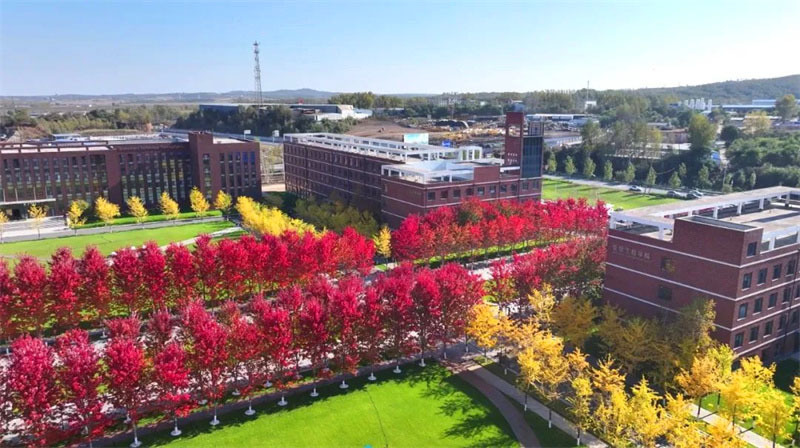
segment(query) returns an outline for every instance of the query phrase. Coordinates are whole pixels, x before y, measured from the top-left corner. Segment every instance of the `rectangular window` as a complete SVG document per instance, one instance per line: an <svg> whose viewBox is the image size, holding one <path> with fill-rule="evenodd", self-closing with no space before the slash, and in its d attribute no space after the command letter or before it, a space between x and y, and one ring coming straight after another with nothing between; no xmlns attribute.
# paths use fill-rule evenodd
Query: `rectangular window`
<svg viewBox="0 0 800 448"><path fill-rule="evenodd" d="M427 195L427 199L430 201L435 200L435 192L428 192Z"/></svg>
<svg viewBox="0 0 800 448"><path fill-rule="evenodd" d="M527 182L522 182L521 185L521 190L525 191L529 189L529 183Z"/></svg>
<svg viewBox="0 0 800 448"><path fill-rule="evenodd" d="M440 192L440 198L443 199L448 199L449 195L449 192L446 190Z"/></svg>
<svg viewBox="0 0 800 448"><path fill-rule="evenodd" d="M457 199L461 197L461 190L459 189L457 189L453 191L453 197Z"/></svg>
<svg viewBox="0 0 800 448"><path fill-rule="evenodd" d="M503 194L507 193L508 189L507 185L501 185L500 188L500 193Z"/></svg>
<svg viewBox="0 0 800 448"><path fill-rule="evenodd" d="M490 186L489 189L489 194L493 196L496 194L496 187L494 186Z"/></svg>
<svg viewBox="0 0 800 448"><path fill-rule="evenodd" d="M734 343L734 347L737 348L742 346L743 345L743 341L744 333L739 333L735 335Z"/></svg>
<svg viewBox="0 0 800 448"><path fill-rule="evenodd" d="M753 342L757 340L758 336L759 328L757 327L752 327L750 330L749 338L749 342Z"/></svg>
<svg viewBox="0 0 800 448"><path fill-rule="evenodd" d="M757 247L757 242L752 242L748 244L747 249L747 257L751 257L756 255Z"/></svg>
<svg viewBox="0 0 800 448"><path fill-rule="evenodd" d="M770 294L768 302L768 309L770 309L776 306L777 302L777 293L774 293Z"/></svg>
<svg viewBox="0 0 800 448"><path fill-rule="evenodd" d="M758 280L757 284L761 285L762 284L766 283L767 277L767 268L764 268L759 270L758 275Z"/></svg>
<svg viewBox="0 0 800 448"><path fill-rule="evenodd" d="M796 269L796 261L794 260L790 260L787 265L787 268L786 275L789 276L794 274Z"/></svg>
<svg viewBox="0 0 800 448"><path fill-rule="evenodd" d="M781 315L779 319L778 330L782 330L784 327L786 323L787 316L785 315Z"/></svg>
<svg viewBox="0 0 800 448"><path fill-rule="evenodd" d="M783 294L782 303L787 303L791 301L791 291L792 293L791 287L788 287L784 289Z"/></svg>
<svg viewBox="0 0 800 448"><path fill-rule="evenodd" d="M661 285L659 285L658 290L658 298L665 301L671 301L672 299L672 289L668 287Z"/></svg>
<svg viewBox="0 0 800 448"><path fill-rule="evenodd" d="M759 313L762 311L763 299L764 298L757 298L754 303L754 314Z"/></svg>
<svg viewBox="0 0 800 448"><path fill-rule="evenodd" d="M466 196L473 196L474 192L472 187L466 189Z"/></svg>
<svg viewBox="0 0 800 448"><path fill-rule="evenodd" d="M746 273L748 274L744 274L742 282L742 289L747 289L751 287L752 275L752 273Z"/></svg>
<svg viewBox="0 0 800 448"><path fill-rule="evenodd" d="M484 187L477 187L477 196L484 196L485 192Z"/></svg>
<svg viewBox="0 0 800 448"><path fill-rule="evenodd" d="M662 257L661 260L661 268L662 272L668 273L671 274L675 272L675 269L674 262L671 258L667 257Z"/></svg>
<svg viewBox="0 0 800 448"><path fill-rule="evenodd" d="M780 278L782 271L782 264L775 264L773 268L773 280L776 279Z"/></svg>
<svg viewBox="0 0 800 448"><path fill-rule="evenodd" d="M738 311L738 319L743 319L747 317L748 305L749 304L740 304Z"/></svg>
<svg viewBox="0 0 800 448"><path fill-rule="evenodd" d="M791 323L797 323L798 321L799 313L797 310L793 312L791 316Z"/></svg>
<svg viewBox="0 0 800 448"><path fill-rule="evenodd" d="M767 336L772 334L773 326L773 321L770 321L765 324L764 336Z"/></svg>

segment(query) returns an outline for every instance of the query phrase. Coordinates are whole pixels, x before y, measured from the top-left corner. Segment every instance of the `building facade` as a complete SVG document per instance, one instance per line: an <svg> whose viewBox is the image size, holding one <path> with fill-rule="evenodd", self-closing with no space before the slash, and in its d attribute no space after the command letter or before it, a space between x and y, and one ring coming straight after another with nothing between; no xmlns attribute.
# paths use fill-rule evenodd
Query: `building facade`
<svg viewBox="0 0 800 448"><path fill-rule="evenodd" d="M196 185L209 199L220 189L232 195L260 196L260 167L258 143L216 138L209 133L189 133L188 139L167 138L161 139L106 141L93 140L68 142L24 143L0 143L0 184L2 188L0 207L7 210L13 217L23 217L29 204L44 204L51 214L63 214L72 200L84 200L90 203L102 196L123 207L126 199L131 196L139 196L148 207L156 207L161 192L165 191L182 205L189 205L189 193Z"/></svg>
<svg viewBox="0 0 800 448"><path fill-rule="evenodd" d="M800 350L800 283L797 278L800 261L800 203L800 189L775 187L665 205L612 213L608 238L606 274L604 297L607 302L621 307L632 313L650 316L668 316L697 299L713 300L716 312L714 338L731 346L737 355L758 355L767 361Z"/></svg>
<svg viewBox="0 0 800 448"><path fill-rule="evenodd" d="M525 124L524 115L520 113L513 116L507 123L519 125L519 131L506 136L506 144L519 149L506 152L505 160L484 156L482 147L470 146L456 148L383 140L336 134L287 134L284 146L286 190L304 197L313 196L328 198L333 194L354 205L380 215L384 222L395 228L410 213L424 214L439 207L456 205L466 199L475 198L486 201L504 199L539 200L541 196L543 138L539 127L529 126L528 135L523 132Z"/></svg>

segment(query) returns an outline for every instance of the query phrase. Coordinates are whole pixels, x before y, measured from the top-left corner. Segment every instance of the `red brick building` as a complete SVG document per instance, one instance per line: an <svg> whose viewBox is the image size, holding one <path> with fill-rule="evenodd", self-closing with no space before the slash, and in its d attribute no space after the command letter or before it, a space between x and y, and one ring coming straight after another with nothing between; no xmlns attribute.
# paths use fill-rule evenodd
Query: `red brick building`
<svg viewBox="0 0 800 448"><path fill-rule="evenodd" d="M34 203L46 205L51 213L63 214L71 201L81 199L91 203L100 195L122 206L129 196L139 196L148 207L156 207L161 191L166 191L182 205L189 205L189 191L196 185L209 198L221 189L235 197L241 195L261 197L259 143L225 138L215 138L209 133L196 132L188 134L188 139L162 138L119 140L97 140L65 142L19 143L0 143L0 183L2 190L0 206L15 216L23 216L28 205Z"/></svg>
<svg viewBox="0 0 800 448"><path fill-rule="evenodd" d="M413 213L423 214L438 207L454 205L468 198L477 198L488 201L502 199L537 200L541 197L543 142L541 126L528 125L528 133L524 134L524 115L510 113L506 121L516 128L506 134L506 145L520 148L514 154L516 163L484 156L483 149L477 146L453 148L376 139L336 134L287 134L284 146L284 159L287 190L302 196L329 197L334 191L341 198L359 207L380 214L383 220L391 226L397 226L406 215Z"/></svg>
<svg viewBox="0 0 800 448"><path fill-rule="evenodd" d="M633 313L651 316L674 313L698 298L712 299L716 307L715 337L733 348L737 355L758 355L767 360L800 350L800 283L797 276L800 259L800 189L784 187L770 188L612 213L608 241L604 299Z"/></svg>

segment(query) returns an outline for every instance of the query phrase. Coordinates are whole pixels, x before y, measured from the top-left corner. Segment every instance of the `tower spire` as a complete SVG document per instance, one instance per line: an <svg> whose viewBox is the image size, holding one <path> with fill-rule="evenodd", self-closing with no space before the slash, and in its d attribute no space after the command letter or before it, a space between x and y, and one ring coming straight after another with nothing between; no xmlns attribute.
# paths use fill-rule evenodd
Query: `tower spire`
<svg viewBox="0 0 800 448"><path fill-rule="evenodd" d="M253 45L254 50L254 58L255 66L254 64L255 99L258 106L261 106L263 102L262 90L261 85L261 74L259 58L259 44L256 40Z"/></svg>

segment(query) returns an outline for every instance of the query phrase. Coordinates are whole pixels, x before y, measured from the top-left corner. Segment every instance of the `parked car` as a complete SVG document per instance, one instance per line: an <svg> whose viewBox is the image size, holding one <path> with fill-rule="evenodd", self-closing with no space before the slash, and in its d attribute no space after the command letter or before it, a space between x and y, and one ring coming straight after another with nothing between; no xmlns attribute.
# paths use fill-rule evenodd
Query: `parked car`
<svg viewBox="0 0 800 448"><path fill-rule="evenodd" d="M667 192L667 196L669 197L676 198L685 199L689 196L685 193L684 193L674 190L670 190Z"/></svg>
<svg viewBox="0 0 800 448"><path fill-rule="evenodd" d="M628 191L635 192L644 192L644 189L641 187L637 185L631 185L630 187L629 185Z"/></svg>
<svg viewBox="0 0 800 448"><path fill-rule="evenodd" d="M693 196L696 198L704 197L704 193L696 189L692 189L694 190L690 190L688 193L689 196Z"/></svg>

